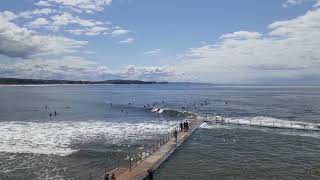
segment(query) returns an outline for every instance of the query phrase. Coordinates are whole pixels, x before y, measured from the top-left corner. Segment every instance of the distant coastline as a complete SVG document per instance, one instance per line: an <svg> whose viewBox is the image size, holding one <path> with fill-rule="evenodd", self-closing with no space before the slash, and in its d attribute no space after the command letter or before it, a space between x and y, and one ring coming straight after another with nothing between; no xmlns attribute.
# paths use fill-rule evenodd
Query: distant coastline
<svg viewBox="0 0 320 180"><path fill-rule="evenodd" d="M0 78L0 85L40 85L59 84L167 84L168 82L145 81L137 80L127 80L117 79L113 80L95 81L88 81L64 80L54 80L34 79L30 79L10 78Z"/></svg>

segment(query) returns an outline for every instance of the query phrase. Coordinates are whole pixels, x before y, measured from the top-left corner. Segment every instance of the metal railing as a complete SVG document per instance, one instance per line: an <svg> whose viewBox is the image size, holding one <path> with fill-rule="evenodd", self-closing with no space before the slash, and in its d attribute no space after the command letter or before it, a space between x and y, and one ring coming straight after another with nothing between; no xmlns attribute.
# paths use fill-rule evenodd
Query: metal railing
<svg viewBox="0 0 320 180"><path fill-rule="evenodd" d="M152 142L144 145L142 150L140 152L132 154L128 154L125 158L118 158L117 162L110 163L106 163L102 165L99 165L95 166L82 170L83 173L81 173L73 177L69 178L66 179L71 180L94 180L103 179L104 175L109 172L114 173L121 170L128 170L130 171L141 163L165 144L173 138L174 138L174 131L175 131L179 132L180 130L179 126L175 126L170 130L163 134L159 136L154 137Z"/></svg>
<svg viewBox="0 0 320 180"><path fill-rule="evenodd" d="M155 138L155 141L151 144L144 146L144 151L130 158L129 159L129 171L130 171L145 160L147 158L155 152L163 145L167 143L169 141L174 137L174 131L175 131L179 132L180 128L177 126L171 130L159 137Z"/></svg>

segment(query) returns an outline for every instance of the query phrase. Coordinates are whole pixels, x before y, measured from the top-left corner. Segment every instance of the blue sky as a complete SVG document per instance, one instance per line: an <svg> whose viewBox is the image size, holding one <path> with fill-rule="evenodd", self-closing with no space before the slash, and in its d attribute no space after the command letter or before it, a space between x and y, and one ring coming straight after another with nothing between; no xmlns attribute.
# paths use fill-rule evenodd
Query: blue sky
<svg viewBox="0 0 320 180"><path fill-rule="evenodd" d="M238 1L230 0L216 1L210 0L192 1L108 0L11 0L0 2L0 76L5 77L36 78L86 79L95 80L119 78L129 79L181 81L197 81L219 83L248 83L282 81L298 82L312 79L312 82L320 80L319 75L320 60L318 46L320 42L320 28L315 22L320 21L319 0L282 0L264 1L248 0Z"/></svg>

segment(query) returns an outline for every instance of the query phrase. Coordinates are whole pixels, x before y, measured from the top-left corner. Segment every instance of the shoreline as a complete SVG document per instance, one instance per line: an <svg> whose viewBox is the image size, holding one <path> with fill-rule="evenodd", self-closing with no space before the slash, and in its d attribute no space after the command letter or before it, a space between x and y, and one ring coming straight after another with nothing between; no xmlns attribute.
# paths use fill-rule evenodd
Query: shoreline
<svg viewBox="0 0 320 180"><path fill-rule="evenodd" d="M54 84L52 85L61 84L167 84L168 82L145 81L139 80L127 80L121 79L101 80L97 81L81 80L69 80L49 79L31 79L11 78L0 78L0 85L49 85Z"/></svg>
<svg viewBox="0 0 320 180"><path fill-rule="evenodd" d="M98 85L102 86L107 85L116 85L114 84L0 84L0 87L40 87L44 86L42 87L57 86L69 86L73 85L77 86L86 85Z"/></svg>

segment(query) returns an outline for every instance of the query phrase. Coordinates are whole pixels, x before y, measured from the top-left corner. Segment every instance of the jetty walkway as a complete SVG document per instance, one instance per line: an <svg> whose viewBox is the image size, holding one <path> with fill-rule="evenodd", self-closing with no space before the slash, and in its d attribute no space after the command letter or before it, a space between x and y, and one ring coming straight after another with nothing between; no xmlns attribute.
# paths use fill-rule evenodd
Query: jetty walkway
<svg viewBox="0 0 320 180"><path fill-rule="evenodd" d="M155 171L178 147L182 144L205 122L211 124L233 125L248 126L261 127L268 128L287 129L309 131L315 131L320 132L320 124L316 123L309 123L305 122L291 121L272 119L267 121L259 119L237 119L225 118L221 116L198 116L193 119L189 119L189 131L179 131L181 127L173 127L171 131L155 140L153 144L144 147L144 151L132 156L125 159L125 162L120 164L120 160L117 167L110 171L106 171L103 173L97 173L96 176L90 172L89 174L85 173L81 177L76 179L96 180L100 180L104 179L105 174L109 174L109 180L114 173L116 180L141 180L146 178L149 174L149 170ZM178 131L176 143L174 135L174 130Z"/></svg>
<svg viewBox="0 0 320 180"><path fill-rule="evenodd" d="M148 170L152 169L153 170L157 169L181 144L185 141L200 127L203 122L203 119L193 119L189 124L189 131L183 131L179 132L177 138L177 142L175 142L175 137L169 136L162 144L160 139L160 146L154 147L149 151L144 153L139 161L134 163L130 163L130 168L124 168L120 167L115 169L108 173L110 176L114 173L117 180L140 180L146 178L148 175Z"/></svg>

